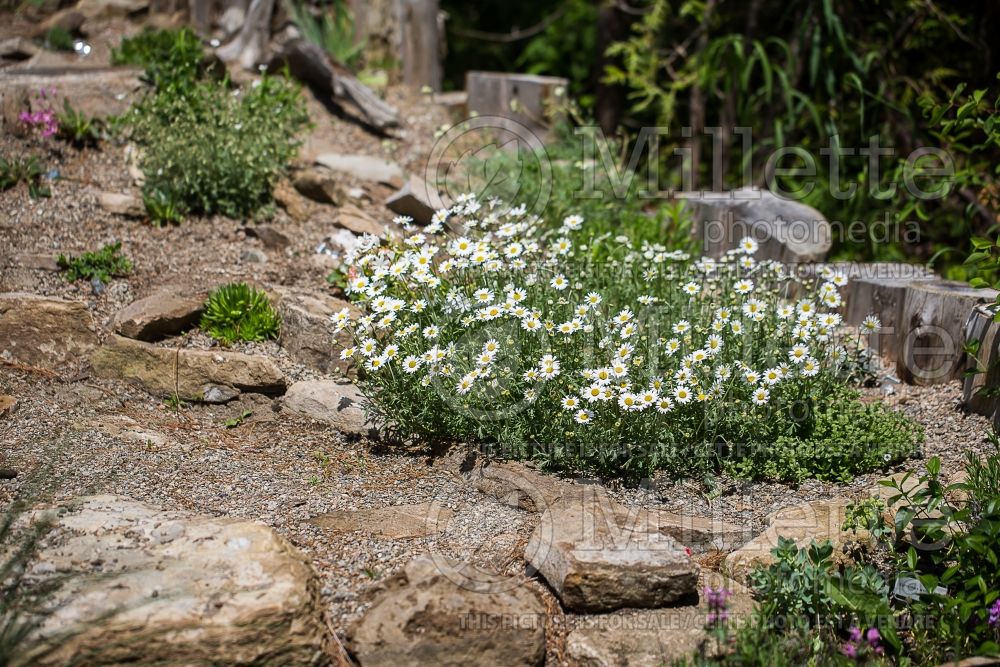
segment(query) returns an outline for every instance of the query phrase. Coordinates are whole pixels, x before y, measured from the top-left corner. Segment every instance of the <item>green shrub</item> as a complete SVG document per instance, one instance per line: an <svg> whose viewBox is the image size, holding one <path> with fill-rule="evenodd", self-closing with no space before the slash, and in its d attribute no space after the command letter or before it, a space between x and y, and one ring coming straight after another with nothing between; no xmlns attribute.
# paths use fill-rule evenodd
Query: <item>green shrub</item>
<svg viewBox="0 0 1000 667"><path fill-rule="evenodd" d="M131 65L145 68L145 79L158 90L185 88L194 83L201 74L200 67L205 54L199 38L189 27L178 30L158 30L147 26L141 33L134 37L123 39L120 45L112 50L111 63L117 65Z"/></svg>
<svg viewBox="0 0 1000 667"><path fill-rule="evenodd" d="M241 341L254 342L277 338L280 327L280 318L268 299L265 293L243 283L234 283L219 288L211 293L205 305L205 310L200 323L200 328L207 334L226 345Z"/></svg>
<svg viewBox="0 0 1000 667"><path fill-rule="evenodd" d="M634 246L629 237L590 231L588 220L571 215L558 222L527 215L523 209L464 197L449 211L437 213L435 223L403 240L365 241L354 258L348 293L368 314L353 325L344 311L337 326L352 328L356 343L341 354L360 360L362 388L376 418L410 436L483 442L503 456L535 459L550 467L590 471L613 477L642 478L659 468L676 477L701 477L753 454L758 445L779 442L787 461L772 469L745 465L738 473L755 476L840 476L834 465L850 465L851 472L881 467L904 449L897 443L916 438L916 429L907 428L871 456L848 462L847 444L827 455L810 446L858 435L871 445L869 436L847 428L834 413L849 407L862 426L877 427L880 438L903 419L859 406L857 395L842 390L858 370L859 351L854 338L839 338L841 291L847 279L828 267L815 276L791 275L781 263L755 260L756 243L746 238L739 249L718 260L698 259L649 241ZM446 218L450 228L465 229L465 236L440 236ZM797 287L795 301L783 296Z"/></svg>
<svg viewBox="0 0 1000 667"><path fill-rule="evenodd" d="M74 51L74 39L71 33L63 27L59 26L53 26L44 33L42 40L43 45L47 49L59 51Z"/></svg>
<svg viewBox="0 0 1000 667"><path fill-rule="evenodd" d="M86 252L78 257L70 257L60 254L57 261L58 265L62 271L65 279L71 282L79 280L90 280L97 279L105 283L110 281L112 277L124 276L130 273L132 269L132 262L126 257L120 255L121 243L117 242L103 246L98 252Z"/></svg>
<svg viewBox="0 0 1000 667"><path fill-rule="evenodd" d="M862 403L856 390L837 385L818 395L806 397L790 409L795 413L802 412L799 420L792 414L779 423L759 423L740 441L746 445L734 452L728 470L738 477L763 477L797 482L809 477L846 483L859 474L893 465L916 453L918 444L923 438L922 426L878 402Z"/></svg>
<svg viewBox="0 0 1000 667"><path fill-rule="evenodd" d="M138 103L129 113L128 123L134 138L144 149L140 166L146 178L143 193L146 200L172 206L180 214L220 214L237 218L249 216L271 201L273 185L297 151L296 135L308 122L298 85L279 77L265 77L256 85L242 91L231 91L225 82L200 81L183 90L171 89L153 95ZM155 219L163 219L162 215L150 215Z"/></svg>
<svg viewBox="0 0 1000 667"><path fill-rule="evenodd" d="M940 461L936 458L930 460L914 486L912 478L882 482L896 492L887 502L898 507L893 520L898 544L906 548L899 556L899 567L902 572L918 578L926 592L912 607L913 615L931 621L914 630L916 658L923 664L956 660L972 655L994 655L1000 653L1000 496L997 487L1000 470L1000 451L1000 447L983 459L970 451L967 455L967 481L947 486L940 480ZM939 586L947 591L943 595L935 592Z"/></svg>
<svg viewBox="0 0 1000 667"><path fill-rule="evenodd" d="M51 196L51 189L42 183L42 178L46 172L37 156L30 156L26 158L14 157L10 158L0 157L0 192L10 189L22 182L27 184L30 197L34 199Z"/></svg>

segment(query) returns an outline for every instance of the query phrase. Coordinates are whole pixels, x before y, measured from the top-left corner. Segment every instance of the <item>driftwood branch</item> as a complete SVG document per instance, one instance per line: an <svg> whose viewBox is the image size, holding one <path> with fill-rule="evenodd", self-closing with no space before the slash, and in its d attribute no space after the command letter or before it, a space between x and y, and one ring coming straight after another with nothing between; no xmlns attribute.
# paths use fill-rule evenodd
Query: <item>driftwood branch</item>
<svg viewBox="0 0 1000 667"><path fill-rule="evenodd" d="M296 38L286 43L279 53L274 56L269 66L272 71L286 67L293 76L311 87L317 94L328 96L338 103L347 102L359 111L367 123L380 130L399 125L398 111L375 95L369 88L356 79L348 69L332 60L320 47L304 39Z"/></svg>

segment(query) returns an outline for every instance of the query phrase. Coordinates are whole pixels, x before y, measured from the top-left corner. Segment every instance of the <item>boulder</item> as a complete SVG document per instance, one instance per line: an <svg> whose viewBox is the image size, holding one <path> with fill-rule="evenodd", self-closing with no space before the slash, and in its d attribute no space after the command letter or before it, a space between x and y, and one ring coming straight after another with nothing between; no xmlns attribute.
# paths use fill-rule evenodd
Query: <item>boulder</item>
<svg viewBox="0 0 1000 667"><path fill-rule="evenodd" d="M395 213L412 218L415 223L425 225L430 223L434 214L438 210L447 206L439 193L434 189L423 179L413 174L405 184L386 200L385 204L388 209Z"/></svg>
<svg viewBox="0 0 1000 667"><path fill-rule="evenodd" d="M114 318L114 330L121 335L129 338L146 341L154 341L183 332L197 324L203 312L206 294L185 295L174 288L166 288L144 298L135 301L117 313Z"/></svg>
<svg viewBox="0 0 1000 667"><path fill-rule="evenodd" d="M19 65L0 71L0 109L3 113L0 124L5 130L19 125L18 115L25 106L24 102L37 90L55 88L61 96L72 101L74 109L90 117L104 117L123 114L144 85L140 79L142 72L140 68L125 67L109 68L45 68L33 69Z"/></svg>
<svg viewBox="0 0 1000 667"><path fill-rule="evenodd" d="M704 254L718 257L735 248L744 237L754 238L759 244L758 258L773 259L792 265L823 261L831 246L831 227L822 214L806 204L783 198L766 190L739 190L726 192L683 192L676 195L693 217L695 237L702 241Z"/></svg>
<svg viewBox="0 0 1000 667"><path fill-rule="evenodd" d="M675 539L661 532L637 529L616 515L616 507L607 495L585 487L582 493L559 499L545 511L525 550L525 559L546 579L567 609L580 612L605 612L626 607L646 608L667 606L695 593L700 569Z"/></svg>
<svg viewBox="0 0 1000 667"><path fill-rule="evenodd" d="M361 619L349 628L347 647L363 667L416 667L426 665L441 667L524 667L542 665L545 658L546 607L530 582L477 570L470 565L446 563L439 559L417 558L368 594L373 603Z"/></svg>
<svg viewBox="0 0 1000 667"><path fill-rule="evenodd" d="M310 523L321 527L335 534L347 533L357 531L388 539L408 539L425 537L445 531L453 514L452 510L441 506L437 503L425 502L413 504L364 509L356 511L343 510L322 514L310 519Z"/></svg>
<svg viewBox="0 0 1000 667"><path fill-rule="evenodd" d="M302 195L314 201L325 204L339 205L344 200L344 194L335 173L329 170L320 168L309 168L295 172L292 182L295 189Z"/></svg>
<svg viewBox="0 0 1000 667"><path fill-rule="evenodd" d="M314 163L328 170L348 176L357 181L381 183L393 187L399 187L403 184L404 178L402 169L396 164L380 158L366 155L352 155L327 152L316 155L314 159Z"/></svg>
<svg viewBox="0 0 1000 667"><path fill-rule="evenodd" d="M33 56L39 52L41 48L27 38L18 36L0 40L0 59L18 61L25 60Z"/></svg>
<svg viewBox="0 0 1000 667"><path fill-rule="evenodd" d="M356 206L348 204L340 208L334 220L336 225L357 235L361 235L366 233L378 236L385 234L387 230L387 225L374 219Z"/></svg>
<svg viewBox="0 0 1000 667"><path fill-rule="evenodd" d="M800 548L808 546L812 540L819 542L830 540L834 547L834 561L845 562L850 559L847 553L853 546L870 546L871 539L866 531L842 531L847 506L852 502L848 498L839 497L833 499L803 503L779 510L770 516L768 528L741 548L729 554L723 563L723 572L738 582L745 583L750 572L757 567L763 567L775 562L771 550L777 547L780 536L795 541Z"/></svg>
<svg viewBox="0 0 1000 667"><path fill-rule="evenodd" d="M588 485L582 486L517 462L494 462L476 467L469 473L478 490L496 498L507 505L531 512L543 513L561 499L579 496L583 493L604 494L600 502L610 510L616 524L639 533L657 532L672 538L694 551L729 550L744 544L751 536L746 528L712 517L685 515L654 509L630 508L609 498L599 487Z"/></svg>
<svg viewBox="0 0 1000 667"><path fill-rule="evenodd" d="M708 636L705 626L709 610L703 594L698 604L665 609L647 610L628 610L600 615L577 617L566 638L565 654L570 663L578 667L660 667L691 658L707 640L706 653L711 656L714 652L715 639ZM706 572L702 577L699 588L725 589L732 593L727 602L730 623L735 625L747 618L753 610L753 600L748 589L718 573Z"/></svg>
<svg viewBox="0 0 1000 667"><path fill-rule="evenodd" d="M19 664L23 666L155 664L224 664L249 667L314 665L325 657L330 659L318 583L306 559L272 529L261 524L160 509L117 496L91 496L74 501L53 517L55 523L28 571L29 580L44 581L56 576L60 584L50 599L52 613L46 616L29 642L34 648Z"/></svg>
<svg viewBox="0 0 1000 667"><path fill-rule="evenodd" d="M277 204L283 208L292 219L299 221L307 220L309 216L309 211L306 201L293 184L286 179L282 179L275 186L273 192L273 196Z"/></svg>
<svg viewBox="0 0 1000 667"><path fill-rule="evenodd" d="M32 294L15 292L0 294L0 354L15 362L43 368L56 368L75 363L98 345L91 314L82 302L54 299Z"/></svg>
<svg viewBox="0 0 1000 667"><path fill-rule="evenodd" d="M236 352L182 349L161 347L113 334L90 358L94 372L98 377L123 380L137 385L152 394L163 397L176 396L183 400L213 402L232 399L241 391L268 394L281 394L287 385L284 375L269 359Z"/></svg>
<svg viewBox="0 0 1000 667"><path fill-rule="evenodd" d="M135 195L129 194L110 192L103 192L98 195L98 200L101 207L105 210L113 214L126 217L141 218L146 216L145 206L141 198Z"/></svg>
<svg viewBox="0 0 1000 667"><path fill-rule="evenodd" d="M273 294L272 302L278 311L282 322L279 344L298 362L324 372L346 375L353 370L353 364L339 358L339 351L352 343L351 334L346 330L336 333L331 317L344 308L349 308L351 320L357 320L362 314L357 308L349 303L322 293L308 293L277 286L271 290Z"/></svg>
<svg viewBox="0 0 1000 667"><path fill-rule="evenodd" d="M275 229L269 225L256 225L243 228L245 233L249 237L259 239L265 248L271 250L282 250L291 244L291 239L285 234Z"/></svg>
<svg viewBox="0 0 1000 667"><path fill-rule="evenodd" d="M320 421L328 422L337 429L345 433L366 435L374 429L373 424L366 419L363 407L364 397L354 384L340 384L330 381L317 380L296 382L289 387L282 400L283 409Z"/></svg>

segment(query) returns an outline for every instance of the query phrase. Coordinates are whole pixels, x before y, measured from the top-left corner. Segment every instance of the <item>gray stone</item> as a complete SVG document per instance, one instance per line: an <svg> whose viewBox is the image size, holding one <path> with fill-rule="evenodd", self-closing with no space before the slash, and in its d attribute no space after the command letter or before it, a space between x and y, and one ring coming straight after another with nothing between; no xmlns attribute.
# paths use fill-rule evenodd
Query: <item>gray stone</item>
<svg viewBox="0 0 1000 667"><path fill-rule="evenodd" d="M709 637L704 627L709 610L703 596L699 604L656 610L628 610L607 614L579 617L573 620L573 625L566 638L565 654L570 663L578 667L660 667L673 664L678 660L688 660L705 646L707 655L715 655L715 640ZM709 587L728 590L733 594L727 601L730 623L737 624L749 617L754 607L751 594L746 588L714 572L705 572L698 589Z"/></svg>
<svg viewBox="0 0 1000 667"><path fill-rule="evenodd" d="M339 351L352 344L351 334L346 330L336 333L331 317L344 308L349 309L351 321L357 320L362 313L352 304L322 293L309 293L282 287L271 288L272 301L281 318L282 324L279 343L296 361L325 372L343 375L354 375L354 367L349 361L339 359Z"/></svg>
<svg viewBox="0 0 1000 667"><path fill-rule="evenodd" d="M95 376L123 380L137 385L154 395L168 398L177 395L180 399L192 401L216 400L218 386L240 391L268 394L281 394L286 386L285 377L270 359L228 351L209 351L161 347L114 335L90 357Z"/></svg>
<svg viewBox="0 0 1000 667"><path fill-rule="evenodd" d="M323 153L316 156L314 160L315 164L329 170L347 175L358 181L380 183L394 187L398 187L402 185L404 178L402 169L396 164L377 157L362 155L355 155L332 153Z"/></svg>
<svg viewBox="0 0 1000 667"><path fill-rule="evenodd" d="M57 272L61 270L58 264L57 256L48 254L19 254L10 257L10 265L27 269L44 271Z"/></svg>
<svg viewBox="0 0 1000 667"><path fill-rule="evenodd" d="M676 540L662 532L637 529L618 515L614 503L604 493L584 487L582 493L561 498L545 511L525 550L525 558L549 583L567 609L582 612L604 612L627 607L645 608L666 606L695 593L699 569Z"/></svg>
<svg viewBox="0 0 1000 667"><path fill-rule="evenodd" d="M373 603L363 617L349 628L347 646L363 667L421 667L425 665L440 667L526 667L542 665L545 658L546 609L538 593L529 582L478 570L469 565L421 558L412 561L368 594Z"/></svg>
<svg viewBox="0 0 1000 667"><path fill-rule="evenodd" d="M114 319L114 331L126 337L146 341L154 341L180 333L196 325L203 312L206 294L185 295L176 288L166 288L151 295L135 301L117 313Z"/></svg>
<svg viewBox="0 0 1000 667"><path fill-rule="evenodd" d="M766 190L738 190L725 192L685 192L677 194L694 218L694 235L702 241L705 254L718 257L735 248L744 237L751 237L759 243L758 258L777 260L790 265L823 261L831 246L831 227L822 214L811 207L800 202L782 198Z"/></svg>
<svg viewBox="0 0 1000 667"><path fill-rule="evenodd" d="M273 250L282 250L290 245L291 241L288 236L268 225L256 225L243 228L248 237L259 239L265 248Z"/></svg>
<svg viewBox="0 0 1000 667"><path fill-rule="evenodd" d="M105 210L111 213L127 217L142 218L146 215L144 204L139 196L129 194L110 192L103 192L98 195L98 200L101 207Z"/></svg>
<svg viewBox="0 0 1000 667"><path fill-rule="evenodd" d="M334 220L335 224L358 235L369 234L380 236L387 232L387 225L374 219L366 213L354 205L348 204L339 209Z"/></svg>
<svg viewBox="0 0 1000 667"><path fill-rule="evenodd" d="M839 498L803 503L778 510L770 516L768 528L741 548L729 554L723 563L723 572L738 582L745 583L748 575L754 568L766 566L774 562L774 557L770 552L778 545L779 537L795 541L800 547L805 547L813 540L820 542L829 539L834 546L834 560L840 564L849 561L848 552L852 550L848 545L864 548L871 545L870 535L865 531L842 531L849 499Z"/></svg>
<svg viewBox="0 0 1000 667"><path fill-rule="evenodd" d="M46 581L58 576L60 584L49 601L52 609L28 643L33 648L17 663L19 667L67 665L106 666L128 664L217 664L222 655L227 665L250 667L315 665L324 658L331 659L317 580L306 559L272 529L261 524L160 509L116 496L95 496L76 500L54 518L55 524L27 573L31 581Z"/></svg>
<svg viewBox="0 0 1000 667"><path fill-rule="evenodd" d="M58 368L76 363L98 345L92 316L82 302L53 299L31 294L14 292L0 294L0 354L18 363L45 368Z"/></svg>
<svg viewBox="0 0 1000 667"><path fill-rule="evenodd" d="M75 109L91 117L104 117L121 114L126 111L137 94L144 86L140 79L142 72L141 68L56 68L32 69L27 65L20 65L0 71L0 109L2 113L1 123L5 130L19 125L18 115L24 108L24 101L41 88L56 88L63 97L71 100Z"/></svg>
<svg viewBox="0 0 1000 667"><path fill-rule="evenodd" d="M342 432L354 434L368 434L375 427L366 419L363 407L364 397L354 384L340 384L330 381L299 381L290 386L282 399L282 408L310 418L329 423Z"/></svg>
<svg viewBox="0 0 1000 667"><path fill-rule="evenodd" d="M23 37L12 37L7 39L0 41L0 58L10 60L24 60L36 54L41 49L29 40Z"/></svg>
<svg viewBox="0 0 1000 667"><path fill-rule="evenodd" d="M399 215L408 216L417 224L425 225L430 223L435 212L447 206L440 194L423 179L415 175L410 177L407 183L385 201L386 208Z"/></svg>
<svg viewBox="0 0 1000 667"><path fill-rule="evenodd" d="M296 190L304 196L314 201L325 204L339 205L344 200L344 193L335 173L330 170L321 168L309 168L295 172L292 183Z"/></svg>

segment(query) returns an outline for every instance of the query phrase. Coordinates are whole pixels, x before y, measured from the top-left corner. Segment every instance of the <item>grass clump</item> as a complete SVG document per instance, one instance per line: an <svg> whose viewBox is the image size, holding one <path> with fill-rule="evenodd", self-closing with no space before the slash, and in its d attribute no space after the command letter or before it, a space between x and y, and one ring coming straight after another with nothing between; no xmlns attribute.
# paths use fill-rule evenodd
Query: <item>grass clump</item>
<svg viewBox="0 0 1000 667"><path fill-rule="evenodd" d="M101 120L89 116L74 108L65 98L62 112L57 114L58 128L58 136L78 148L96 146L101 136Z"/></svg>
<svg viewBox="0 0 1000 667"><path fill-rule="evenodd" d="M226 345L231 345L237 342L257 342L277 338L280 330L280 318L264 292L243 283L233 283L219 288L212 292L208 298L199 327L210 336Z"/></svg>
<svg viewBox="0 0 1000 667"><path fill-rule="evenodd" d="M8 158L0 157L0 191L5 191L13 188L23 181L27 185L30 197L35 199L52 196L50 188L42 183L42 178L45 173L45 169L37 156L29 156L25 158L17 157Z"/></svg>
<svg viewBox="0 0 1000 667"><path fill-rule="evenodd" d="M57 262L66 280L72 282L79 280L90 280L97 279L106 284L113 277L127 276L132 270L132 261L120 254L121 248L120 242L104 245L98 252L86 252L78 257L59 255Z"/></svg>
<svg viewBox="0 0 1000 667"><path fill-rule="evenodd" d="M142 192L149 216L154 223L177 222L187 214L222 215L235 218L250 217L271 202L273 185L295 155L298 144L296 136L309 122L298 86L283 77L265 77L245 89L233 89L227 80L204 79L202 46L190 29L178 31L147 31L130 40L126 39L116 52L115 61L143 65L155 90L133 106L121 121L129 136L143 148L140 166L146 178Z"/></svg>
<svg viewBox="0 0 1000 667"><path fill-rule="evenodd" d="M826 266L816 274L799 275L778 262L756 259L757 242L745 238L738 249L719 259L701 258L651 242L591 229L587 218L573 214L550 221L494 201L465 197L428 227L399 241L368 238L353 256L348 293L368 313L353 325L346 311L337 316L338 326L351 329L356 342L341 355L359 360L361 386L377 418L411 436L483 442L496 448L500 456L535 459L549 467L593 472L604 476L640 479L659 469L673 476L703 478L724 468L745 477L836 479L898 462L910 452L920 433L894 412L862 406L857 394L846 389L863 370L864 357L856 332L845 331L838 311L847 277ZM463 232L445 235L445 226Z"/></svg>

